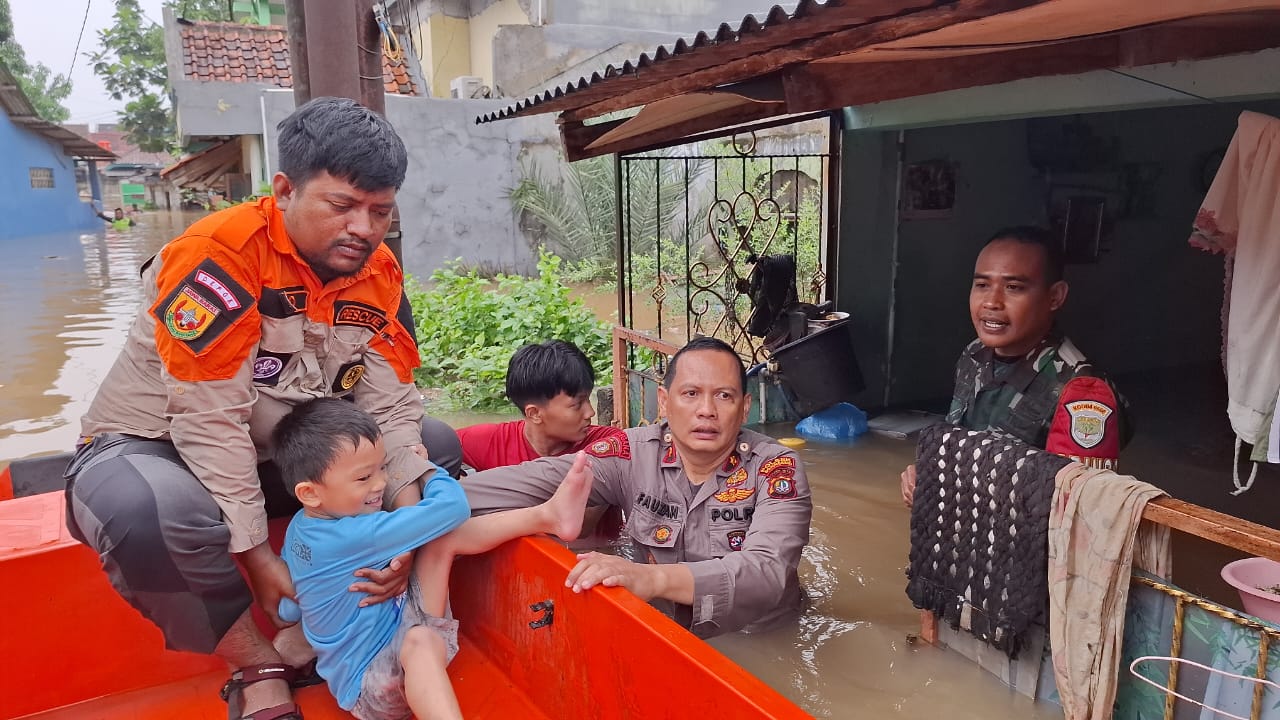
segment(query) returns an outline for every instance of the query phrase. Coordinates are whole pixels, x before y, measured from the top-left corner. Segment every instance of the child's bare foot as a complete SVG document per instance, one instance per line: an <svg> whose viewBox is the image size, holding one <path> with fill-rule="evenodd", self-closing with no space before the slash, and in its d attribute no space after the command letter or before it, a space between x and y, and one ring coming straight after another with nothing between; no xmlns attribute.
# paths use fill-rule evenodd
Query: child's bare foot
<svg viewBox="0 0 1280 720"><path fill-rule="evenodd" d="M554 494L542 507L548 516L549 530L563 540L568 541L576 539L581 532L586 504L591 492L593 481L593 474L589 460L585 453L580 451L576 454L573 465Z"/></svg>

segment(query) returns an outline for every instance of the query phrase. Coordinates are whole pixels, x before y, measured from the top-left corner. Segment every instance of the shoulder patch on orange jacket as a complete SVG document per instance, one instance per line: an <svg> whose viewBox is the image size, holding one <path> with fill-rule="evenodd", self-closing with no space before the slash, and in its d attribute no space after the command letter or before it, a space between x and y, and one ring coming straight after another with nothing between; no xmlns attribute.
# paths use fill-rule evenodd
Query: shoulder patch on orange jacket
<svg viewBox="0 0 1280 720"><path fill-rule="evenodd" d="M158 353L168 372L178 379L188 381L229 379L247 359L253 345L258 339L261 330L255 321L258 315L256 294L249 289L253 284L234 258L217 246L217 242L206 237L190 236L176 240L161 251L162 265L156 277L158 299L149 311L156 321L155 337Z"/></svg>
<svg viewBox="0 0 1280 720"><path fill-rule="evenodd" d="M1045 449L1051 453L1067 456L1090 465L1112 468L1118 460L1121 440L1120 415L1120 404L1109 384L1102 378L1077 376L1063 387L1052 421Z"/></svg>

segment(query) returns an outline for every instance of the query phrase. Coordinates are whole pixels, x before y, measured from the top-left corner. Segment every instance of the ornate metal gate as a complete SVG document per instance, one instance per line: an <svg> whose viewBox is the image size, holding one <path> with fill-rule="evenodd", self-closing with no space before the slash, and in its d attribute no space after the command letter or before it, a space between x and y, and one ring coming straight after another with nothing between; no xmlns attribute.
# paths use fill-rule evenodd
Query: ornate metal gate
<svg viewBox="0 0 1280 720"><path fill-rule="evenodd" d="M619 243L619 324L678 346L696 335L716 336L732 345L750 365L766 359L761 339L748 334L746 324L752 307L746 292L755 260L773 254L790 254L796 261L799 300L819 304L833 294L828 258L834 256L833 210L838 132L834 124L826 136L765 137L753 130L671 149L618 157L617 175ZM782 151L764 152L764 145L791 145ZM804 144L818 146L819 152L796 152Z"/></svg>

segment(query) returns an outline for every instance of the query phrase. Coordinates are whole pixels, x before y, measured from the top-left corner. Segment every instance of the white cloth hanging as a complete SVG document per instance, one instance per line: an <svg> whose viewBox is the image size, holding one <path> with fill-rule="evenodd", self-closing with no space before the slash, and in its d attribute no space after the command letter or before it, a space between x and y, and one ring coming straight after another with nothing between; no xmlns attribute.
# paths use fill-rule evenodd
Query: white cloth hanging
<svg viewBox="0 0 1280 720"><path fill-rule="evenodd" d="M1245 111L1239 118L1238 127L1196 219L1190 244L1209 251L1227 253L1229 262L1233 262L1225 346L1229 420L1237 438L1254 445L1272 430L1266 421L1275 404L1280 385L1280 273L1280 119Z"/></svg>

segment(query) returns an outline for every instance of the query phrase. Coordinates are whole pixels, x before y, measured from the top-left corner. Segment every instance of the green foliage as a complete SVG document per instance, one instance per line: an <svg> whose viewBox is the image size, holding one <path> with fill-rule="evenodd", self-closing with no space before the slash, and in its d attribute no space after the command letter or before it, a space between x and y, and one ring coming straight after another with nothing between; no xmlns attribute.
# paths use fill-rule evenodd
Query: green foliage
<svg viewBox="0 0 1280 720"><path fill-rule="evenodd" d="M609 157L597 157L569 164L561 177L546 173L536 165L522 167L522 180L508 194L514 208L524 216L524 221L534 227L541 240L557 254L571 263L617 257L616 220L617 204L613 159ZM660 237L681 236L686 185L685 169L687 164L690 182L694 182L707 166L703 161L637 162L623 165L629 192L630 236L634 254L652 253Z"/></svg>
<svg viewBox="0 0 1280 720"><path fill-rule="evenodd" d="M170 94L165 53L163 28L145 16L137 0L117 0L113 24L98 32L100 49L86 54L110 96L117 101L128 101L118 120L129 142L148 152L172 152L176 144L176 124L169 98ZM188 0L165 3L187 19L206 20L225 19L226 5L222 0Z"/></svg>
<svg viewBox="0 0 1280 720"><path fill-rule="evenodd" d="M8 0L0 0L0 61L14 76L20 89L32 104L39 116L48 122L59 123L68 119L71 112L61 103L70 95L72 87L69 78L62 74L56 74L42 63L30 64L26 58L24 50L16 40Z"/></svg>
<svg viewBox="0 0 1280 720"><path fill-rule="evenodd" d="M539 256L537 278L500 274L490 280L474 269L465 270L457 263L433 273L429 289L411 280L406 284L414 315L422 362L415 378L421 386L445 390L442 402L453 409L493 410L505 407L504 386L507 363L516 349L525 344L558 338L576 344L592 360L599 378L605 377L611 364L610 326L598 320L580 300L570 297L569 290L561 281L561 259L543 250Z"/></svg>

